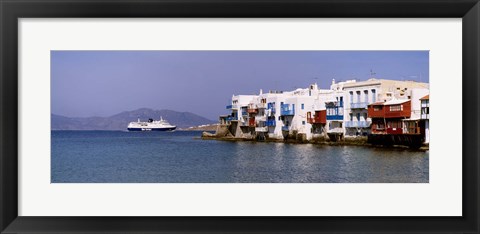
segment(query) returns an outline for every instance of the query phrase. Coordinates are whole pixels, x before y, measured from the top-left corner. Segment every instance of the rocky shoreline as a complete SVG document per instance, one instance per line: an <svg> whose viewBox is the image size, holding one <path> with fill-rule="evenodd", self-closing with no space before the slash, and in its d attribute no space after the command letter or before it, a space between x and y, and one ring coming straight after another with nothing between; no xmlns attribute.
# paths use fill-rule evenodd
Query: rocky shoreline
<svg viewBox="0 0 480 234"><path fill-rule="evenodd" d="M368 137L364 136L350 137L346 137L341 140L337 141L333 141L328 137L322 136L318 136L314 137L310 140L308 140L300 134L295 135L291 134L284 139L279 139L264 137L266 138L258 138L257 136L249 135L238 137L233 136L228 129L223 128L219 127L215 133L207 132L202 133L201 139L206 140L215 140L237 142L243 141L246 142L253 142L276 143L305 144L329 145L330 146L359 146L381 148L398 148L409 149L409 147L401 145L380 145L372 144L368 142ZM429 150L429 145L425 145L415 150L425 151Z"/></svg>

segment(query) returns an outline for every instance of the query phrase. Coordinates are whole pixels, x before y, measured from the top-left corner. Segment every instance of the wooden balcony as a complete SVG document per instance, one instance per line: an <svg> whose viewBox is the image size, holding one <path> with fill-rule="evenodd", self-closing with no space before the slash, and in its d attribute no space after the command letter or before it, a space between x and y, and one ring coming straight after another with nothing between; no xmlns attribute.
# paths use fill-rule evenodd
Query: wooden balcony
<svg viewBox="0 0 480 234"><path fill-rule="evenodd" d="M248 122L249 127L255 127L256 125L255 118L250 118Z"/></svg>
<svg viewBox="0 0 480 234"><path fill-rule="evenodd" d="M350 108L353 109L366 109L368 105L368 103L366 102L359 102L355 103L350 103Z"/></svg>
<svg viewBox="0 0 480 234"><path fill-rule="evenodd" d="M312 112L308 112L307 115L307 122L311 124L326 124L326 119L327 121L326 114L326 110L323 110L319 111L315 111L315 113L312 118L311 113Z"/></svg>

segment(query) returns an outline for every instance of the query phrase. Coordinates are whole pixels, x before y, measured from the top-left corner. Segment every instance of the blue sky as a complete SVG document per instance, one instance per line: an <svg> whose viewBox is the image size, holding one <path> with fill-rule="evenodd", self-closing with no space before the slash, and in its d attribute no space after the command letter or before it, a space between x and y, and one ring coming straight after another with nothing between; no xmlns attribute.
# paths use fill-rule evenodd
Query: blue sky
<svg viewBox="0 0 480 234"><path fill-rule="evenodd" d="M51 51L51 113L73 117L108 116L121 112L140 108L165 109L191 112L213 120L217 119L218 115L227 113L225 107L230 101L232 94L258 94L259 90L289 90L306 87L312 83L317 82L321 88L328 88L333 78L337 81L350 79L365 80L369 78L372 69L376 78L429 82L429 51Z"/></svg>

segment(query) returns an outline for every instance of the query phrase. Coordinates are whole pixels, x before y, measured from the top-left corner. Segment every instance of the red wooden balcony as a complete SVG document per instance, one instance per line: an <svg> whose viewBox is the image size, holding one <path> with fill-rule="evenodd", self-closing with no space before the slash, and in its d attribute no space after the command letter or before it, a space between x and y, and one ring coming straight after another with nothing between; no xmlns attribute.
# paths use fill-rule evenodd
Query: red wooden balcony
<svg viewBox="0 0 480 234"><path fill-rule="evenodd" d="M323 110L319 111L315 111L315 115L312 117L310 112L307 113L307 122L311 124L326 124L326 110Z"/></svg>
<svg viewBox="0 0 480 234"><path fill-rule="evenodd" d="M255 127L256 125L255 118L250 118L248 124L249 122L249 126L251 127Z"/></svg>
<svg viewBox="0 0 480 234"><path fill-rule="evenodd" d="M368 106L368 117L371 118L409 118L411 115L411 101L404 101L406 102L395 104L389 105L385 105L382 103L375 103Z"/></svg>
<svg viewBox="0 0 480 234"><path fill-rule="evenodd" d="M368 106L368 117L371 118L384 118L385 115L383 103L376 103Z"/></svg>

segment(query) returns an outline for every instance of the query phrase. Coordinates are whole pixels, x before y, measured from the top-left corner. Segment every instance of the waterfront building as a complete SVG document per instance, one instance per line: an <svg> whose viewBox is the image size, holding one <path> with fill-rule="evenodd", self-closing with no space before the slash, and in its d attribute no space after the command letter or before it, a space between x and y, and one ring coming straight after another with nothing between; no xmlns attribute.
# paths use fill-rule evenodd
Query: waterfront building
<svg viewBox="0 0 480 234"><path fill-rule="evenodd" d="M425 123L422 119L421 100L429 92L428 89L412 89L410 93L410 99L405 98L399 99L394 98L385 102L382 101L368 105L368 117L372 119L371 130L371 134L368 135L368 141L373 144L396 145L406 145L412 147L420 147L422 143L425 143L425 139L429 138L429 132L425 131L426 127Z"/></svg>
<svg viewBox="0 0 480 234"><path fill-rule="evenodd" d="M226 108L227 109L231 110L231 114L228 116L227 123L230 121L237 121L244 122L248 116L246 110L248 104L252 102L254 98L258 97L254 95L233 95L232 98L231 104L227 105Z"/></svg>
<svg viewBox="0 0 480 234"><path fill-rule="evenodd" d="M411 114L411 100L407 99L395 99L385 102L378 102L368 105L368 116L372 119L371 130L371 134L403 134L403 124L402 120L410 118Z"/></svg>
<svg viewBox="0 0 480 234"><path fill-rule="evenodd" d="M415 101L414 108L416 112L416 97L412 94L413 90L428 90L428 84L419 82L409 81L403 81L379 79L372 78L365 81L349 81L343 84L343 89L346 95L345 108L345 137L360 136L365 136L370 135L372 119L368 117L368 105L379 102L387 102L394 99L411 99Z"/></svg>
<svg viewBox="0 0 480 234"><path fill-rule="evenodd" d="M323 100L325 104L326 114L326 130L327 134L330 139L335 141L343 139L345 135L344 117L345 109L344 102L345 98L345 94L342 87L346 84L354 81L350 80L342 82L336 83L333 78L330 88L330 93L325 96Z"/></svg>
<svg viewBox="0 0 480 234"><path fill-rule="evenodd" d="M327 114L326 105L325 101L332 99L333 90L321 90L317 89L318 91L314 97L313 106L313 111L307 112L307 121L312 127L311 129L312 137L327 137ZM315 83L313 87L317 88Z"/></svg>
<svg viewBox="0 0 480 234"><path fill-rule="evenodd" d="M424 143L429 144L430 139L429 122L429 95L426 95L420 99L421 103L421 114L420 118L423 123L424 127L424 134L425 138L424 139Z"/></svg>
<svg viewBox="0 0 480 234"><path fill-rule="evenodd" d="M329 89L319 89L316 83L306 88L301 88L291 91L270 91L264 93L261 89L258 95L233 95L231 104L227 106L231 113L220 117L220 123L226 125L234 137L263 139L267 138L280 139L292 138L310 140L315 137L328 137L332 140L341 140L345 137L365 136L369 134L419 134L428 135L428 131L424 133L424 126L428 124L420 113L428 112L426 105L427 100L420 100L428 94L428 84L418 82L377 79L373 78L365 81L349 80L337 83L333 79Z"/></svg>

